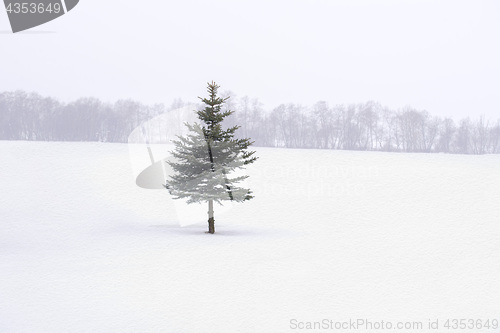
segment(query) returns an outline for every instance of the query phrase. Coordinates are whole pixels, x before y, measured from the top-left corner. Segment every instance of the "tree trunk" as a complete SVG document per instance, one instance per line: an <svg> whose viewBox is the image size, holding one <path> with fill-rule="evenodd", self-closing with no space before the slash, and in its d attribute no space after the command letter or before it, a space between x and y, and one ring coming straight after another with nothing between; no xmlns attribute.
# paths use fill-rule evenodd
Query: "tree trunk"
<svg viewBox="0 0 500 333"><path fill-rule="evenodd" d="M209 206L209 210L208 213L209 217L208 222L208 233L213 234L215 233L214 217L213 204L213 200L209 200L208 202Z"/></svg>

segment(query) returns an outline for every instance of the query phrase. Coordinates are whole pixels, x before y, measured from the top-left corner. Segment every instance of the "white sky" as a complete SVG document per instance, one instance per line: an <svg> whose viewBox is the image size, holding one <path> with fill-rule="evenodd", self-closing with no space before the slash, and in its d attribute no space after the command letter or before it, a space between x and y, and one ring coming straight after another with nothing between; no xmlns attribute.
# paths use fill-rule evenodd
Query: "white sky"
<svg viewBox="0 0 500 333"><path fill-rule="evenodd" d="M320 99L335 104L375 100L394 108L410 105L437 115L457 118L469 115L475 117L483 114L492 119L500 119L500 1L465 1L421 0L415 1L335 0L211 0L154 1L150 0L81 0L79 5L65 16L34 29L29 33L11 34L6 12L0 9L0 91L22 89L69 100L84 96L95 96L107 101L130 98L147 103L162 102L169 103L178 96L186 101L195 101L197 96L205 95L206 82L213 80L241 96L258 97L268 109L289 102L311 105Z"/></svg>

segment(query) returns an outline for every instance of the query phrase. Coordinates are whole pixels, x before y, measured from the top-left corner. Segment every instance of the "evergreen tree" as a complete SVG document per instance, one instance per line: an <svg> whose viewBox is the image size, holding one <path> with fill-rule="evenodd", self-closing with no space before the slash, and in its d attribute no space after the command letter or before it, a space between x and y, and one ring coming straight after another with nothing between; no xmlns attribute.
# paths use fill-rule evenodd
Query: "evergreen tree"
<svg viewBox="0 0 500 333"><path fill-rule="evenodd" d="M227 98L223 98L216 96L219 86L213 82L208 84L208 98L199 98L205 105L203 110L196 111L201 124L196 123L192 125L186 123L190 133L184 137L178 136L178 140L173 141L175 148L172 154L176 161L169 163L175 172L166 183L166 187L175 199L187 198L187 204L194 203L208 202L209 211L208 232L213 234L215 230L213 205L214 201L220 204L226 200L241 202L252 199L252 192L248 189L236 185L249 176L239 176L231 178L230 174L237 169L243 169L245 165L255 162L254 151L248 151L248 147L253 143L248 138L242 139L237 139L233 136L240 126L235 126L225 129L221 128L223 120L235 111L221 110Z"/></svg>

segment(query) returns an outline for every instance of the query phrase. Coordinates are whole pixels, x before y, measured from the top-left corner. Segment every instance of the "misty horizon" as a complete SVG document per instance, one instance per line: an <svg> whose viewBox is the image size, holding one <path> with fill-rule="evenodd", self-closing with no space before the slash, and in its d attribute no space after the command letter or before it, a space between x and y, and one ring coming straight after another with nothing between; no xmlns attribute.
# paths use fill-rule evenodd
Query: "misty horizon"
<svg viewBox="0 0 500 333"><path fill-rule="evenodd" d="M220 95L226 98L223 108L235 112L228 118L226 126L239 126L238 138L251 138L257 146L293 148L312 148L342 150L413 152L437 152L480 155L500 153L500 118L493 121L482 116L476 119L468 117L458 121L433 115L425 111L409 107L393 110L373 101L362 103L332 106L321 100L310 107L291 103L279 105L271 110L265 109L258 99L245 97L231 99L227 90ZM82 98L66 103L34 93L17 91L0 93L0 140L126 142L136 127L150 126L141 130L150 132L152 143L167 143L184 132L184 123L196 123L195 112L199 105L177 99L168 106L161 104L148 105L129 99L108 103L95 98Z"/></svg>

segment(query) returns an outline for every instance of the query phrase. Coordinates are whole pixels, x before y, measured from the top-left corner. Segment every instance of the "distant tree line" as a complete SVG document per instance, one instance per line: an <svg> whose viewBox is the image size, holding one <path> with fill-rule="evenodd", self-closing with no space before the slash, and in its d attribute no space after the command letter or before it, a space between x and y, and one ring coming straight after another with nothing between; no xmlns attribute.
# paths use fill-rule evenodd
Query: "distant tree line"
<svg viewBox="0 0 500 333"><path fill-rule="evenodd" d="M366 103L330 106L325 102L319 102L310 107L293 104L282 104L271 110L265 110L259 100L246 97L232 98L227 101L226 108L237 111L226 120L227 126L240 125L239 135L253 139L256 146L298 148L307 148L404 152L437 152L467 154L500 154L500 119L494 122L483 117L476 119L467 118L456 122L452 119L433 116L426 112L409 107L393 110L371 101ZM72 102L64 103L52 98L22 91L0 93L0 140L81 141L126 142L131 131L145 121L166 113L173 112L187 103L176 99L169 107L163 104L147 105L131 100L121 100L114 103L106 103L94 98L82 98ZM226 95L234 95L226 91Z"/></svg>
<svg viewBox="0 0 500 333"><path fill-rule="evenodd" d="M114 103L105 103L95 98L82 98L68 103L64 103L49 97L43 97L35 93L27 93L22 91L0 93L0 140L26 140L49 141L90 141L113 142L127 142L128 136L133 129L153 115L162 113L166 111L163 104L148 106L132 100L121 100Z"/></svg>
<svg viewBox="0 0 500 333"><path fill-rule="evenodd" d="M240 133L255 140L255 146L302 148L400 152L437 152L467 154L493 154L500 153L500 119L495 122L487 120L482 116L474 120L467 118L456 123L453 119L432 116L426 111L420 111L410 107L406 107L399 110L393 110L371 101L366 103L330 106L325 102L318 102L310 108L295 104L282 104L266 113L257 99L250 100L247 96L237 100L231 108L237 110L232 116L232 123L242 125Z"/></svg>

